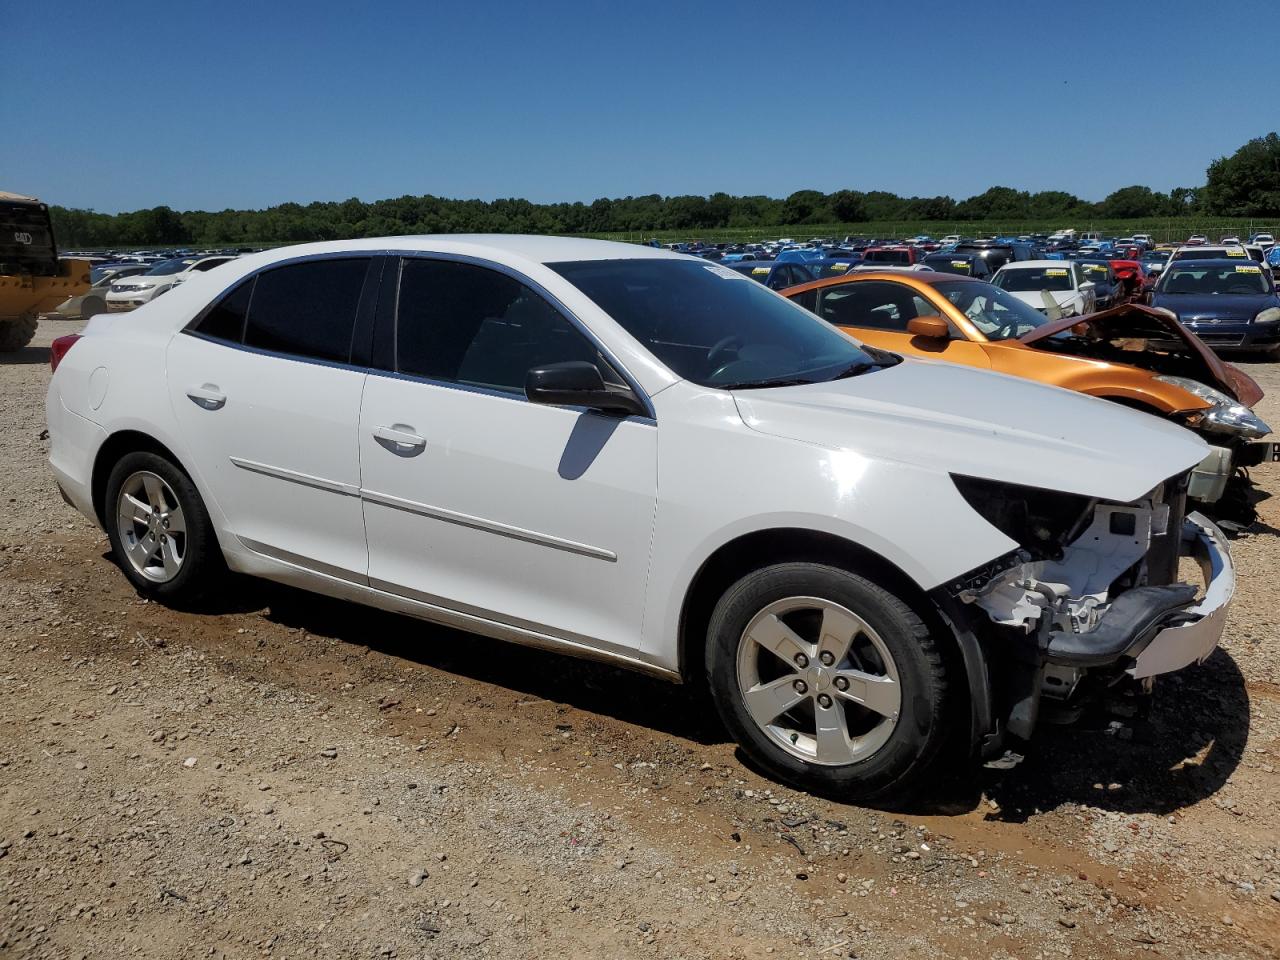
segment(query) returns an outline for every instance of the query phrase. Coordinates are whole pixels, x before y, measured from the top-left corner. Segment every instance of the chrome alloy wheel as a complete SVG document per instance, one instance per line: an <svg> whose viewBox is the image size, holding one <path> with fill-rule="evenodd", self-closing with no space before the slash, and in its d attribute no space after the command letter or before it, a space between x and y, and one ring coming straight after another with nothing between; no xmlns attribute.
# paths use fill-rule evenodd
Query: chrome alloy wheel
<svg viewBox="0 0 1280 960"><path fill-rule="evenodd" d="M135 571L153 582L164 583L173 579L180 571L186 550L186 531L184 514L174 491L160 476L149 471L139 471L130 475L121 486L117 504L117 530L128 561Z"/></svg>
<svg viewBox="0 0 1280 960"><path fill-rule="evenodd" d="M898 723L902 694L897 665L881 637L861 618L843 606L827 600L810 597L789 597L770 603L754 616L740 638L737 659L738 686L747 711L762 732L777 746L805 762L834 766L853 763L870 757L886 743Z"/></svg>

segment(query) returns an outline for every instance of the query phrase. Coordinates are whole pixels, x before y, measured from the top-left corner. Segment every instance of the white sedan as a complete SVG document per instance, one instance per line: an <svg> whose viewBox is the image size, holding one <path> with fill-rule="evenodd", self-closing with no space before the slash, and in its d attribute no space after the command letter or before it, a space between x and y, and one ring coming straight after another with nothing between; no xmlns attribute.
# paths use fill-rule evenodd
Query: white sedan
<svg viewBox="0 0 1280 960"><path fill-rule="evenodd" d="M1072 316L1081 316L1095 311L1097 299L1095 284L1086 278L1080 266L1073 261L1059 260L1034 260L1009 263L999 269L991 282L1053 319Z"/></svg>
<svg viewBox="0 0 1280 960"><path fill-rule="evenodd" d="M121 312L135 309L167 292L193 275L205 272L236 258L229 256L175 258L160 262L144 274L121 279L112 283L105 297L107 310L111 312Z"/></svg>
<svg viewBox="0 0 1280 960"><path fill-rule="evenodd" d="M1207 449L1191 432L1104 401L958 365L904 359L857 342L756 282L717 264L646 247L566 238L450 236L347 241L271 250L194 278L133 317L105 314L55 345L47 407L52 471L68 501L106 529L118 567L142 596L176 604L213 589L227 568L490 636L607 661L708 689L728 728L755 762L793 785L853 797L928 790L928 771L950 749L996 758L1032 732L1040 713L1069 714L1090 691L1132 686L1203 659L1216 647L1233 590L1232 564L1217 528L1183 508L1186 479ZM1180 552L1197 551L1210 572L1204 592L1175 580ZM422 631L422 642L458 642L457 634Z"/></svg>

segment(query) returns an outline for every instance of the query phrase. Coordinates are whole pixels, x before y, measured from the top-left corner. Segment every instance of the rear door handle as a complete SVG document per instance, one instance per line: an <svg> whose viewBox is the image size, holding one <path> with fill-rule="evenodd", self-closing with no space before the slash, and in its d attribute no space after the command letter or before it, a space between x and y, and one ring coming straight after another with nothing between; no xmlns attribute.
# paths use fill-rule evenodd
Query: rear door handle
<svg viewBox="0 0 1280 960"><path fill-rule="evenodd" d="M400 429L405 426L399 424L394 427L382 426L376 427L373 431L374 438L385 448L399 455L414 455L426 448L426 439L412 432L412 428Z"/></svg>
<svg viewBox="0 0 1280 960"><path fill-rule="evenodd" d="M187 396L196 404L204 409L211 411L221 409L226 403L226 396L213 384L206 383L198 387L192 387L187 390Z"/></svg>

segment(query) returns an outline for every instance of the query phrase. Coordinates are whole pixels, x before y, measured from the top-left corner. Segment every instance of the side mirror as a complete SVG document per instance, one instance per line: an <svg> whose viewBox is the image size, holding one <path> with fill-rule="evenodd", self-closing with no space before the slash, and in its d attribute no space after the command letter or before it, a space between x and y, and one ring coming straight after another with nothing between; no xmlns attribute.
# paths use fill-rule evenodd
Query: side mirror
<svg viewBox="0 0 1280 960"><path fill-rule="evenodd" d="M931 339L945 340L950 338L950 330L946 321L939 315L915 317L907 322L907 331L913 335Z"/></svg>
<svg viewBox="0 0 1280 960"><path fill-rule="evenodd" d="M629 388L608 388L595 364L584 361L569 361L532 369L526 374L525 391L528 401L541 404L582 406L615 414L649 416L648 412Z"/></svg>

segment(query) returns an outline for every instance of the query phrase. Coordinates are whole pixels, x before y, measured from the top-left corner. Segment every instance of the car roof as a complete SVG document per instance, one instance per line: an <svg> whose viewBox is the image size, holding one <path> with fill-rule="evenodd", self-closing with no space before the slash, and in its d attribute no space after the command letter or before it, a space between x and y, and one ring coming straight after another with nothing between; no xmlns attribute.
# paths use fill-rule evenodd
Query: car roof
<svg viewBox="0 0 1280 960"><path fill-rule="evenodd" d="M837 285L855 280L864 281L875 279L886 280L901 280L906 278L932 285L944 282L987 283L983 279L962 275L932 271L899 270L887 269L868 269L860 267L855 271L788 287L782 292L787 293L792 291L807 290Z"/></svg>
<svg viewBox="0 0 1280 960"><path fill-rule="evenodd" d="M1073 261L1063 260L1047 260L1040 260L1011 261L1003 265L999 271L1024 269L1065 268Z"/></svg>
<svg viewBox="0 0 1280 960"><path fill-rule="evenodd" d="M1256 261L1249 260L1245 263L1241 263L1241 258L1237 257L1233 258L1215 257L1211 256L1202 258L1187 258L1177 261L1176 264L1171 264L1171 269L1183 269L1189 267L1224 267L1247 266L1262 269Z"/></svg>
<svg viewBox="0 0 1280 960"><path fill-rule="evenodd" d="M300 257L339 253L388 251L434 253L452 253L501 260L513 258L544 264L572 261L627 259L699 259L671 251L637 244L581 238L507 234L447 234L366 238L312 243L277 248L238 258L249 263L268 263Z"/></svg>

